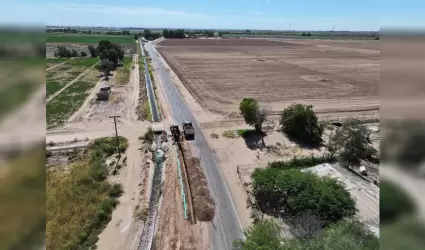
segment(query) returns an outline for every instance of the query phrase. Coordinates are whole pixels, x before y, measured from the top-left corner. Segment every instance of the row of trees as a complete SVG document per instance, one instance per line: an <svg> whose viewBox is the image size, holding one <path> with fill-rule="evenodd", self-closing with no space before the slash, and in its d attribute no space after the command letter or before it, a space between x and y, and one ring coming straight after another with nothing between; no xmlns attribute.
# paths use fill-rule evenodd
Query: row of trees
<svg viewBox="0 0 425 250"><path fill-rule="evenodd" d="M162 33L165 39L166 38L176 38L181 39L185 38L185 31L184 29L180 29L172 30L164 29Z"/></svg>
<svg viewBox="0 0 425 250"><path fill-rule="evenodd" d="M330 139L327 146L330 154L333 156L337 155L341 163L345 166L360 164L362 159L369 159L372 155L376 154L376 150L368 144L368 129L356 120L350 119L343 123L341 128L338 129ZM282 111L280 121L281 131L287 135L292 140L302 144L316 147L322 144L323 140L322 137L324 130L325 124L319 121L313 109L313 105L293 104ZM241 101L239 109L247 124L253 126L257 132L265 136L265 134L262 130L262 125L267 119L269 112L267 108L256 100L252 98L245 98Z"/></svg>
<svg viewBox="0 0 425 250"><path fill-rule="evenodd" d="M62 46L58 46L57 50L54 55L56 56L54 57L59 57L61 58L66 57L70 58L71 57L79 57L77 56L86 57L87 55L88 54L84 51L81 51L80 54L77 50L71 49L69 49L64 46L60 45Z"/></svg>
<svg viewBox="0 0 425 250"><path fill-rule="evenodd" d="M107 40L103 40L99 42L97 47L89 46L89 50L93 58L98 56L101 61L102 62L98 65L98 69L104 72L107 81L109 76L110 72L116 69L120 61L122 61L124 57L124 51L120 45L111 42Z"/></svg>

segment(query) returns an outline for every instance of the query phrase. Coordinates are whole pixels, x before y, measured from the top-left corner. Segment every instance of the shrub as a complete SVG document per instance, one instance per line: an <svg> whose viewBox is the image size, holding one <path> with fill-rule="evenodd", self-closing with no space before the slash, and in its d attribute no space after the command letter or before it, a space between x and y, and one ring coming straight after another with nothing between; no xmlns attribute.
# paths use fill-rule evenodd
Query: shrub
<svg viewBox="0 0 425 250"><path fill-rule="evenodd" d="M321 164L326 163L330 163L335 162L336 158L334 156L330 155L326 155L319 157L312 156L302 157L298 157L300 158L295 157L289 161L275 161L268 164L268 166L272 168L287 169L292 169L312 167Z"/></svg>
<svg viewBox="0 0 425 250"><path fill-rule="evenodd" d="M346 190L344 185L335 179L327 177L320 177L315 174L294 169L288 170L283 170L275 168L266 168L264 169L256 169L252 175L252 192L260 209L265 213L274 216L279 216L285 218L294 218L307 213L319 219L324 225L336 222L346 217L353 216L356 212L355 202L348 191Z"/></svg>
<svg viewBox="0 0 425 250"><path fill-rule="evenodd" d="M322 136L324 129L323 124L319 123L318 118L313 110L313 105L292 104L281 113L280 123L282 131L289 137L304 143L314 144L318 144L322 142Z"/></svg>
<svg viewBox="0 0 425 250"><path fill-rule="evenodd" d="M120 184L113 184L109 192L109 195L112 197L117 197L121 196L123 192L122 185Z"/></svg>

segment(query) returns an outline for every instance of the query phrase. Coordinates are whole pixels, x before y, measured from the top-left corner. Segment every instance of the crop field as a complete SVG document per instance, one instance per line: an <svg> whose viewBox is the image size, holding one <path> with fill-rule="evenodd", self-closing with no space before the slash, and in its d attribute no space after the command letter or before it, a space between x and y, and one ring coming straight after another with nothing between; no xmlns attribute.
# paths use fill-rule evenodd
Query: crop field
<svg viewBox="0 0 425 250"><path fill-rule="evenodd" d="M288 41L283 40L277 41L254 39L192 39L178 40L164 40L157 45L157 49L175 72L188 90L203 107L211 111L225 115L233 115L238 112L238 106L243 97L253 97L268 105L273 114L277 114L284 108L294 102L314 105L317 112L327 113L350 112L354 115L363 112L377 112L379 108L378 95L379 65L379 53L376 44L369 45L375 41L362 41L361 50L358 45L350 46L358 43L325 41L326 47L303 39L300 43L294 40Z"/></svg>
<svg viewBox="0 0 425 250"><path fill-rule="evenodd" d="M66 89L62 92L56 97L46 104L46 114L47 128L52 128L64 124L70 116L80 108L89 94L91 89L96 85L98 72L94 69L88 72L85 76L81 78ZM58 82L55 82L50 85L50 89L57 88ZM49 90L49 84L46 89ZM74 72L73 75L77 75Z"/></svg>
<svg viewBox="0 0 425 250"><path fill-rule="evenodd" d="M131 44L135 43L134 40L133 36L126 36L104 35L80 35L60 34L47 34L46 41L46 43L76 43L93 44L97 44L99 41L104 40L108 40L114 43L123 44Z"/></svg>
<svg viewBox="0 0 425 250"><path fill-rule="evenodd" d="M65 86L69 82L76 78L80 74L90 67L94 65L98 60L97 58L78 58L70 61L53 69L53 70L46 73L46 93L47 97L49 97L56 92ZM52 61L55 59L50 59L47 61Z"/></svg>

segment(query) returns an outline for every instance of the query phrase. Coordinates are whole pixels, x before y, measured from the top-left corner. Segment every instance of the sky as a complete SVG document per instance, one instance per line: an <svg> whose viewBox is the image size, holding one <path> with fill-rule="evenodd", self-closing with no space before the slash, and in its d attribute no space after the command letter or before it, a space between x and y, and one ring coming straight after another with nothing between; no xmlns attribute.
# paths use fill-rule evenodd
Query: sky
<svg viewBox="0 0 425 250"><path fill-rule="evenodd" d="M421 0L358 0L354 1L344 0L213 0L71 0L45 1L41 0L2 0L2 7L0 11L0 23L43 23L47 25L76 26L133 27L166 28L181 28L238 29L295 30L326 30L373 31L379 30L381 25L390 26L399 26L418 27L425 24L425 1Z"/></svg>

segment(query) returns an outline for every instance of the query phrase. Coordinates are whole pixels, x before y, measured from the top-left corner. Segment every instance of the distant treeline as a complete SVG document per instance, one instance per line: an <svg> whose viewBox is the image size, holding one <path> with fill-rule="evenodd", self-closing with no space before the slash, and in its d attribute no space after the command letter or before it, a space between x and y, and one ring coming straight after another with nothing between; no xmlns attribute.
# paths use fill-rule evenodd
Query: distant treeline
<svg viewBox="0 0 425 250"><path fill-rule="evenodd" d="M104 32L88 30L84 30L72 29L68 27L69 28L46 29L46 33L60 33L79 34L87 34L106 35L118 35L122 36L123 35L127 36L131 35L130 31L129 30L115 31L108 31Z"/></svg>

